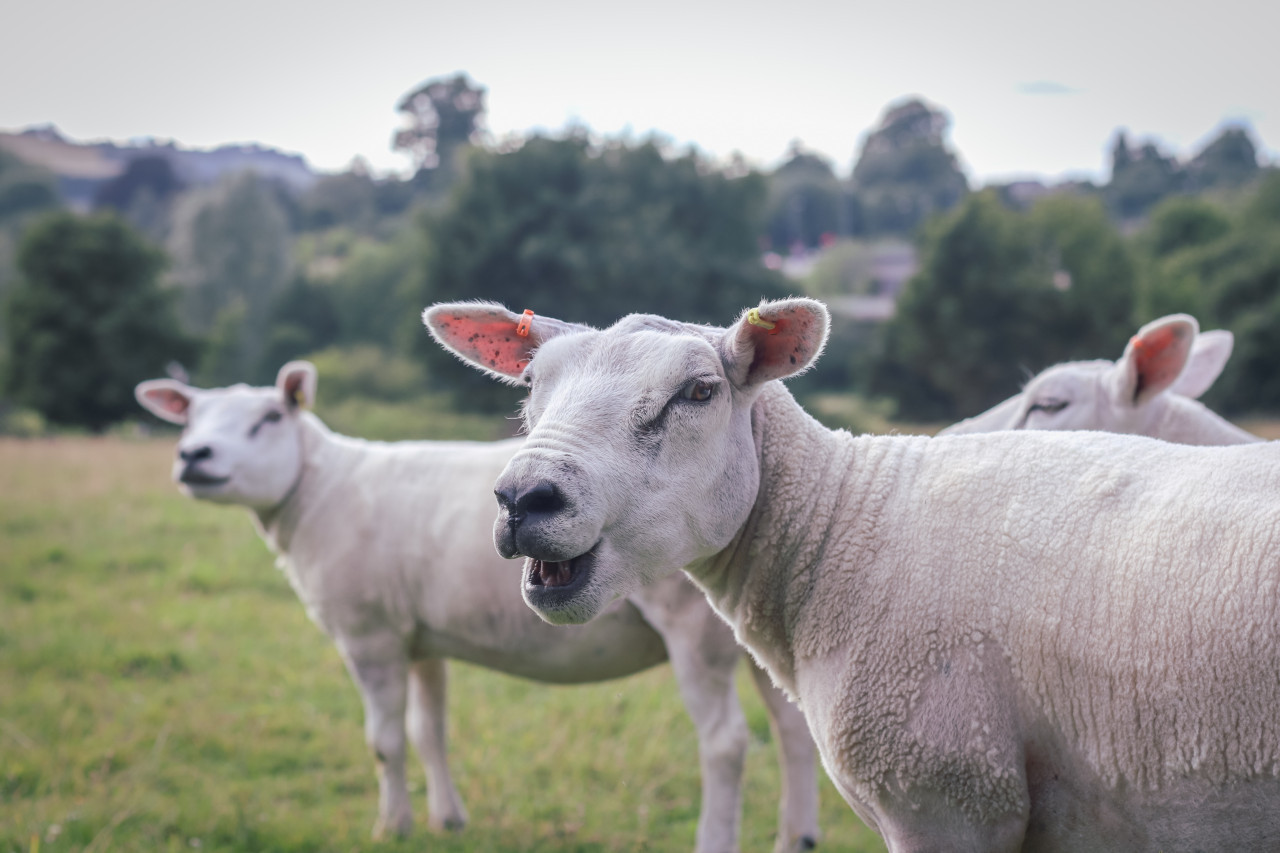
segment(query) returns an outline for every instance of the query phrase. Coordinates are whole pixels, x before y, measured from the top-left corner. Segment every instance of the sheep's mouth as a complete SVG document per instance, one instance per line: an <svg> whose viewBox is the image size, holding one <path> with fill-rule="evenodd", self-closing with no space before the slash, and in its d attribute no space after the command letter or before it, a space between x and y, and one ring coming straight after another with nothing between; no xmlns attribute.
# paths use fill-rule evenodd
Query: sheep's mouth
<svg viewBox="0 0 1280 853"><path fill-rule="evenodd" d="M530 558L526 561L525 587L528 592L541 596L564 597L577 592L588 580L596 560L593 549L568 560L554 561Z"/></svg>
<svg viewBox="0 0 1280 853"><path fill-rule="evenodd" d="M179 478L180 482L188 486L207 487L219 486L229 481L230 476L215 476L194 468L186 468L181 474Z"/></svg>

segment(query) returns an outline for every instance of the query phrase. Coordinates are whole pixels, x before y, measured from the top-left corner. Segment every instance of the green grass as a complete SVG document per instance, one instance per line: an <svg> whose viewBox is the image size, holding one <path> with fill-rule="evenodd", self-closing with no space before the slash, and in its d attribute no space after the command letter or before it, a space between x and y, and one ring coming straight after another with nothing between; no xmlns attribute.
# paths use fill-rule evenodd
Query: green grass
<svg viewBox="0 0 1280 853"><path fill-rule="evenodd" d="M572 688L545 687L456 663L451 670L450 760L472 823L460 834L436 836L426 830L423 772L413 766L417 828L405 842L374 843L368 837L376 812L376 779L362 739L359 699L329 641L310 623L242 511L186 501L167 480L173 439L63 438L47 440L0 440L0 853L64 851L544 851L691 851L699 793L695 737L667 666L619 682ZM754 736L748 764L743 844L746 851L769 851L775 827L778 778L766 717L744 673L740 687ZM884 849L823 780L823 851L870 851Z"/></svg>

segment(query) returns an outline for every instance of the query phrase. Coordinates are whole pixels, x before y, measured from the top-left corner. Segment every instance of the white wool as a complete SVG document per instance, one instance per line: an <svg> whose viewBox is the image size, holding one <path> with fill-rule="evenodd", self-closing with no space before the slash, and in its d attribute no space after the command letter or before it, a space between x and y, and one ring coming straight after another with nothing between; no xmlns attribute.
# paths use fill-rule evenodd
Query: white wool
<svg viewBox="0 0 1280 853"><path fill-rule="evenodd" d="M759 498L738 542L693 574L777 680L798 694L813 725L816 695L830 699L815 730L830 768L855 783L855 796L874 802L878 790L919 779L944 780L944 792L975 819L989 821L1020 807L1024 792L1019 741L1034 724L1047 727L1107 788L1156 793L1192 779L1223 787L1249 779L1275 781L1280 770L1280 593L1280 447L1187 448L1126 436L1080 433L1005 434L941 439L852 436L822 429L776 384L756 404L762 470ZM985 721L981 730L912 728L921 708L935 702L953 703L956 717ZM945 667L953 684L943 687L938 673Z"/></svg>

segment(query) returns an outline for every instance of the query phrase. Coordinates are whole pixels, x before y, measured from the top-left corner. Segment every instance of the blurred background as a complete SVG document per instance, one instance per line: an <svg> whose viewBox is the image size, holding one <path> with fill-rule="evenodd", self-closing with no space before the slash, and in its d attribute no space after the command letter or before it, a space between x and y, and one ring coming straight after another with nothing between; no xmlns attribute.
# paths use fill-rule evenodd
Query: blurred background
<svg viewBox="0 0 1280 853"><path fill-rule="evenodd" d="M449 729L454 771L473 820L465 833L376 845L367 840L378 792L360 733L360 702L328 640L312 626L244 515L180 499L169 479L175 431L143 416L131 393L137 381L169 375L199 386L271 382L285 360L309 357L319 368L318 414L338 431L369 438L496 438L514 432L517 395L447 357L421 328L420 311L435 300L481 299L602 326L633 310L723 326L762 298L804 293L826 301L836 320L827 353L789 387L824 422L858 431L930 431L1010 396L1033 373L1063 359L1117 358L1142 323L1177 310L1235 334L1235 354L1205 402L1263 435L1280 436L1280 118L1273 65L1280 4L1221 0L1213 4L951 2L523 3L310 3L17 0L0 19L0 851L619 851L692 849L698 809L697 742L665 667L622 682L558 690L455 665ZM752 730L742 848L771 849L778 781L766 715L751 690L741 693ZM884 848L824 784L822 850L870 853ZM412 780L421 828L423 775L415 765Z"/></svg>
<svg viewBox="0 0 1280 853"><path fill-rule="evenodd" d="M1118 357L1129 334L1157 315L1182 310L1236 334L1236 356L1206 402L1235 417L1280 411L1280 179L1275 169L1280 107L1261 64L1275 10L1227 3L1211 15L1171 10L1156 16L1116 3L1037 13L994 2L965 10L800 6L692 10L664 3L602 17L585 4L553 3L537 11L498 4L482 27L476 12L376 2L342 14L226 4L196 11L125 2L108 11L83 4L26 4L5 30L0 129L0 430L24 435L71 427L99 431L140 417L129 391L138 380L170 373L200 385L269 382L283 361L308 356L320 365L320 410L340 429L391 439L469 428L452 413L511 413L516 398L440 354L419 326L420 309L438 299L481 298L602 326L633 310L722 325L760 298L801 292L826 300L838 319L830 350L793 389L823 418L859 429L960 419L1012 394L1025 377L1060 359Z"/></svg>

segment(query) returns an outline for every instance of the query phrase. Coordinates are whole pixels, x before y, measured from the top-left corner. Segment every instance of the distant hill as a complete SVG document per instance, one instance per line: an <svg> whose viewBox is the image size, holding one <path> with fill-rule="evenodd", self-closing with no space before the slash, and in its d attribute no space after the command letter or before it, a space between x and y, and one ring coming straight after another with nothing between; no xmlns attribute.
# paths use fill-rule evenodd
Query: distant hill
<svg viewBox="0 0 1280 853"><path fill-rule="evenodd" d="M47 169L57 177L60 193L69 206L88 209L98 185L120 174L131 160L143 157L161 157L167 160L178 176L190 186L212 183L230 173L253 171L266 178L277 180L299 192L308 188L319 178L302 157L255 144L222 146L211 150L185 149L172 142L160 142L150 139L122 144L110 141L83 143L67 139L52 124L13 132L0 132L0 147L27 162Z"/></svg>

